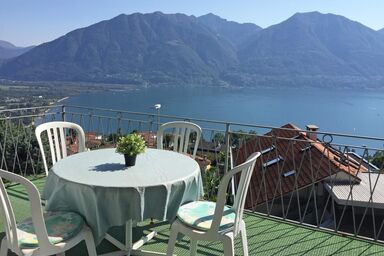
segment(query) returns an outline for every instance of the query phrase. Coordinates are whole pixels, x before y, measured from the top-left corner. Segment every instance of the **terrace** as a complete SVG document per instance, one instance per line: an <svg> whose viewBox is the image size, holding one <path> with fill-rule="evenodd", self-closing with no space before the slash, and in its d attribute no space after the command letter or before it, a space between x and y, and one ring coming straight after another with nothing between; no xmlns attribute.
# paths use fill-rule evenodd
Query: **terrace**
<svg viewBox="0 0 384 256"><path fill-rule="evenodd" d="M187 120L199 124L203 129L203 134L198 151L203 177L206 171L205 167L210 161L215 178L243 160L254 151L264 152L254 171L247 199L245 220L247 224L248 240L250 255L314 255L355 254L368 255L384 253L384 231L382 177L384 151L379 148L384 143L384 138L378 138L322 132L309 125L309 130L302 130L291 124L279 127L235 123L135 112L60 105L46 107L0 110L0 168L30 177L41 190L45 182L44 172L39 150L34 135L35 124L58 120L65 120L80 124L87 134L87 146L93 150L100 148L113 146L119 134L126 134L135 130L145 134L150 143L160 123L176 120ZM134 230L135 236L140 237L147 229L158 230L158 235L144 246L144 250L165 252L169 233L169 224L165 222L155 222L155 224L142 223ZM28 216L28 203L22 190L16 185L11 185L7 188L11 193L15 205L17 218L22 219ZM218 243L202 243L199 247L198 255L222 255L222 246ZM178 245L175 254L180 255L188 255L188 238L184 238ZM103 241L98 248L98 253L106 253L117 249ZM82 244L72 250L66 255L82 255L85 248ZM123 240L123 228L117 228L112 231ZM235 244L237 255L241 254L240 239ZM0 221L0 236L5 235ZM215 191L215 186L206 188ZM232 188L236 187L235 180Z"/></svg>

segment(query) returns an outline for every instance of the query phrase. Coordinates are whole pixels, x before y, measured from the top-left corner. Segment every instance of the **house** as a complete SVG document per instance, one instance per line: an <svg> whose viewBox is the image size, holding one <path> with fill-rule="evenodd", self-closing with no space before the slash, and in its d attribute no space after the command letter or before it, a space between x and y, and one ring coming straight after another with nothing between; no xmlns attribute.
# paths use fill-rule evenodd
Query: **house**
<svg viewBox="0 0 384 256"><path fill-rule="evenodd" d="M152 132L148 131L141 131L137 133L140 134L144 139L146 143L146 146L150 148L155 148L156 146L156 134Z"/></svg>
<svg viewBox="0 0 384 256"><path fill-rule="evenodd" d="M326 182L324 185L326 189L332 196L336 203L341 206L355 206L356 208L360 207L364 209L368 207L371 208L384 210L384 178L383 174L377 173L368 172L364 173L360 173L357 175L360 179L360 183L353 186L347 183L338 183Z"/></svg>
<svg viewBox="0 0 384 256"><path fill-rule="evenodd" d="M208 159L206 155L202 156L197 156L196 155L195 160L199 165L201 170L206 170L207 166L211 165L211 161Z"/></svg>
<svg viewBox="0 0 384 256"><path fill-rule="evenodd" d="M268 202L267 208L268 213L279 212L278 215L283 214L287 215L287 211L295 212L302 209L292 209L293 204L292 200L300 201L296 205L307 204L311 200L316 200L314 196L324 196L324 190L323 186L324 182L335 184L341 183L346 184L359 184L363 178L357 174L369 172L366 167L342 152L334 148L327 143L323 143L317 139L317 126L308 125L306 133L293 124L286 124L280 128L274 129L263 135L256 135L253 139L245 141L234 153L234 161L236 164L244 162L250 154L258 151L262 153L256 164L248 193L245 207L249 209L254 209ZM276 206L285 204L285 208ZM276 208L271 210L271 203Z"/></svg>
<svg viewBox="0 0 384 256"><path fill-rule="evenodd" d="M96 132L88 131L90 132L85 132L85 139L86 141L93 140L102 140L103 136L102 138L102 135L98 135Z"/></svg>
<svg viewBox="0 0 384 256"><path fill-rule="evenodd" d="M100 148L100 147L102 144L102 140L103 136L102 135L98 135L96 132L88 131L90 132L85 132L85 138L86 148L91 149L95 149Z"/></svg>
<svg viewBox="0 0 384 256"><path fill-rule="evenodd" d="M220 152L225 150L225 145L224 145L219 142L213 141L209 141L201 140L198 145L198 147L197 151L200 152L205 152L216 153L216 154Z"/></svg>

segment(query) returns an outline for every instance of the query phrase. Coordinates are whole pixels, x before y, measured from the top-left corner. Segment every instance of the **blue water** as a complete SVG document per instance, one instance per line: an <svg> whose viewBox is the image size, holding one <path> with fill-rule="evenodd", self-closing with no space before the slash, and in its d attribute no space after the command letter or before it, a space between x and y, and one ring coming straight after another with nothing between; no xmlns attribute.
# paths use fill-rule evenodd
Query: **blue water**
<svg viewBox="0 0 384 256"><path fill-rule="evenodd" d="M191 89L179 88L153 88L133 91L86 93L67 99L64 103L69 104L153 113L152 105L161 103L161 114L165 114L236 122L273 126L281 126L287 123L292 123L305 130L305 124L316 124L323 131L379 137L384 137L384 93L351 91L346 90L312 89L239 89L195 88Z"/></svg>

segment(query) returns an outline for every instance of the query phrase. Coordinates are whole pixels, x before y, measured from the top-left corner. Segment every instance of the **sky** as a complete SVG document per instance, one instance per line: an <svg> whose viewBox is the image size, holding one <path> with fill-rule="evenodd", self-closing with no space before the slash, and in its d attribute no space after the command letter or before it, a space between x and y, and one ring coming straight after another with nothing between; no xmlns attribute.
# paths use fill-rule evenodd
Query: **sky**
<svg viewBox="0 0 384 256"><path fill-rule="evenodd" d="M53 40L75 29L88 26L100 21L110 19L122 13L129 14L137 12L144 13L150 13L156 11L160 11L164 13L183 13L189 15L200 16L209 13L213 13L225 19L241 23L248 22L254 23L264 28L281 22L298 12L318 11L322 13L334 13L359 22L375 30L384 28L384 0L33 0L1 0L0 7L0 40L4 40L19 46L25 46L36 45Z"/></svg>

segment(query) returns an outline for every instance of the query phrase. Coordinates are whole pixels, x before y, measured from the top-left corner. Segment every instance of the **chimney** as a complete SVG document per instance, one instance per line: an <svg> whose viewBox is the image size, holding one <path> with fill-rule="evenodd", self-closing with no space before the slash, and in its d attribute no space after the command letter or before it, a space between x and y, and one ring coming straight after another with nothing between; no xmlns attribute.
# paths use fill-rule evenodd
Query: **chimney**
<svg viewBox="0 0 384 256"><path fill-rule="evenodd" d="M318 140L317 139L317 132L316 132L319 128L318 126L311 124L307 125L306 124L306 129L307 131L306 136L310 139L314 141Z"/></svg>

